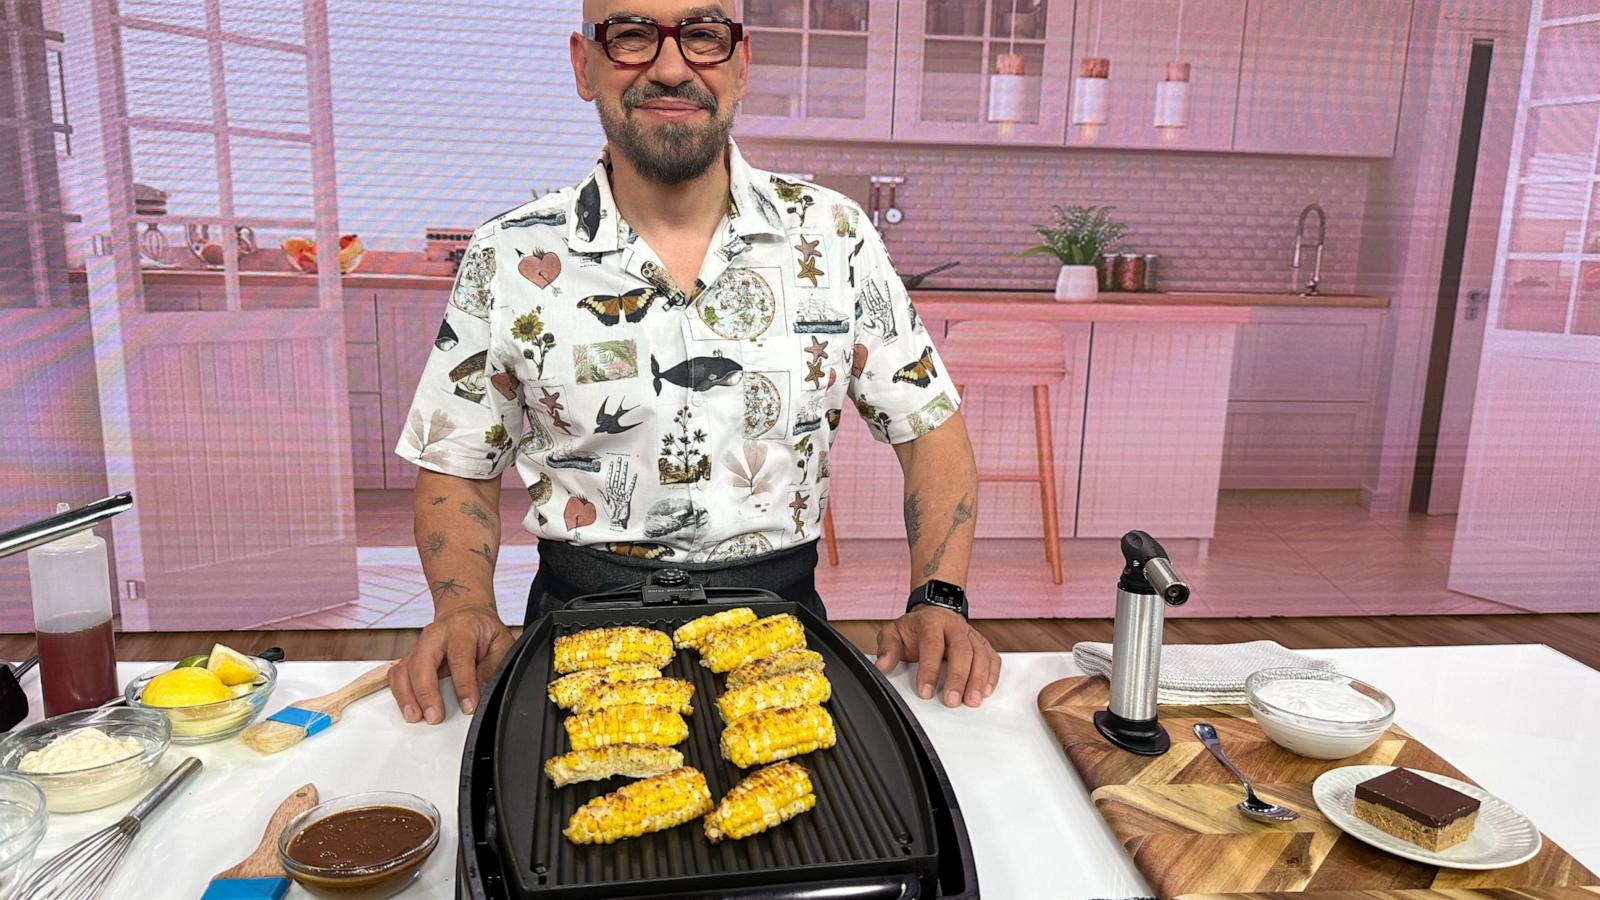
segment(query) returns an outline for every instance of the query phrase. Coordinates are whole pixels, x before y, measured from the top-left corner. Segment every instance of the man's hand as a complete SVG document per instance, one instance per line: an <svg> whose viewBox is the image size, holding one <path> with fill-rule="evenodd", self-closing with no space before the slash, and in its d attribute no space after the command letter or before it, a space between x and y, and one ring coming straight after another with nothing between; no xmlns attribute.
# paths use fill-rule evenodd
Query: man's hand
<svg viewBox="0 0 1600 900"><path fill-rule="evenodd" d="M480 699L481 689L515 641L493 607L482 605L466 605L440 612L434 622L424 628L416 646L390 670L389 677L391 691L407 723L423 721L438 725L444 718L440 679L446 675L451 677L460 708L471 715Z"/></svg>
<svg viewBox="0 0 1600 900"><path fill-rule="evenodd" d="M950 708L963 704L977 708L992 693L998 682L1001 660L989 642L957 612L924 604L882 627L878 635L877 669L887 674L901 661L917 663L917 693L924 699L932 699L938 680L941 661L948 661L944 690L944 704Z"/></svg>

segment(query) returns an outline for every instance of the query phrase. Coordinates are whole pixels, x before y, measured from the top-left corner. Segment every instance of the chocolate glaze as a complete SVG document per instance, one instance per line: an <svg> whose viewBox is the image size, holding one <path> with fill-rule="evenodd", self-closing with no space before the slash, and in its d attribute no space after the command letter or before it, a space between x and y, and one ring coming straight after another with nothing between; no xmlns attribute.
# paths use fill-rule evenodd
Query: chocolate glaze
<svg viewBox="0 0 1600 900"><path fill-rule="evenodd" d="M393 861L427 842L435 828L427 817L415 811L395 806L373 806L343 811L313 822L291 840L286 849L289 858L305 865L341 871L369 868Z"/></svg>
<svg viewBox="0 0 1600 900"><path fill-rule="evenodd" d="M1403 768L1396 769L1358 784L1355 790L1355 797L1396 811L1420 823L1437 828L1443 827L1479 809L1480 801L1453 789L1432 781Z"/></svg>

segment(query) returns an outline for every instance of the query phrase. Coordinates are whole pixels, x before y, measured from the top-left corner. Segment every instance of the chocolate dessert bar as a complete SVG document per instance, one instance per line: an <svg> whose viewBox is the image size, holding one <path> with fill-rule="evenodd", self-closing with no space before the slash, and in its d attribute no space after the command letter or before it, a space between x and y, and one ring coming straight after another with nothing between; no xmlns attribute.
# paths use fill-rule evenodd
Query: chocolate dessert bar
<svg viewBox="0 0 1600 900"><path fill-rule="evenodd" d="M1403 768L1396 769L1358 784L1355 790L1354 815L1389 834L1432 851L1439 851L1467 840L1473 830L1480 807L1480 801Z"/></svg>

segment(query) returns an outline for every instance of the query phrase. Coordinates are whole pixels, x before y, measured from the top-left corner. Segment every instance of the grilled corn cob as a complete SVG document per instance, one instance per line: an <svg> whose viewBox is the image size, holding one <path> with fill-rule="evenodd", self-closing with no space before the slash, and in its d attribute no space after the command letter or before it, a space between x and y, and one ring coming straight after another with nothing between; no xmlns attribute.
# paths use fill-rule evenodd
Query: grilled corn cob
<svg viewBox="0 0 1600 900"><path fill-rule="evenodd" d="M674 652L670 638L666 633L652 629L634 626L619 626L586 630L558 637L554 645L554 665L557 672L563 674L589 669L632 664L650 665L658 669L663 668L671 661Z"/></svg>
<svg viewBox="0 0 1600 900"><path fill-rule="evenodd" d="M595 798L577 809L570 819L564 834L574 844L609 844L621 839L667 829L687 822L710 811L713 804L705 778L701 772L691 767L680 767L669 772L626 785L611 793Z"/></svg>
<svg viewBox="0 0 1600 900"><path fill-rule="evenodd" d="M600 780L620 774L635 779L663 774L683 765L683 754L677 750L665 747L629 744L613 744L601 747L574 751L548 759L543 769L557 788L578 782Z"/></svg>
<svg viewBox="0 0 1600 900"><path fill-rule="evenodd" d="M752 609L745 607L740 607L697 618L679 627L673 634L674 644L680 648L697 649L704 640L714 633L756 621L757 617Z"/></svg>
<svg viewBox="0 0 1600 900"><path fill-rule="evenodd" d="M824 661L821 653L805 648L796 648L742 665L727 674L726 687L731 690L774 675L805 670L824 671Z"/></svg>
<svg viewBox="0 0 1600 900"><path fill-rule="evenodd" d="M714 844L725 838L738 840L776 826L815 806L816 800L809 774L805 768L795 763L785 761L757 770L731 789L712 812L705 816L704 827L707 838Z"/></svg>
<svg viewBox="0 0 1600 900"><path fill-rule="evenodd" d="M601 684L644 680L662 677L659 669L645 665L623 665L603 668L582 670L551 681L547 686L547 692L551 701L563 709L573 709L584 695Z"/></svg>
<svg viewBox="0 0 1600 900"><path fill-rule="evenodd" d="M696 689L692 683L678 678L656 678L647 680L598 684L581 698L575 708L578 713L589 713L601 709L627 704L639 704L673 709L683 715L690 715L694 711L690 702Z"/></svg>
<svg viewBox="0 0 1600 900"><path fill-rule="evenodd" d="M804 646L805 640L803 626L795 616L786 613L760 619L752 623L715 634L700 646L702 656L701 663L715 672L727 672L741 665L791 649Z"/></svg>
<svg viewBox="0 0 1600 900"><path fill-rule="evenodd" d="M810 669L768 677L725 692L716 702L723 719L728 722L753 713L768 709L784 709L819 704L831 698L831 684L822 673Z"/></svg>
<svg viewBox="0 0 1600 900"><path fill-rule="evenodd" d="M688 726L680 714L673 709L635 704L626 704L568 717L563 723L573 750L580 750L616 744L643 744L659 746L672 746L683 742L688 737Z"/></svg>
<svg viewBox="0 0 1600 900"><path fill-rule="evenodd" d="M742 769L760 763L767 763L834 746L837 739L833 719L822 706L808 706L793 709L767 710L742 717L728 724L721 734L721 750L723 757Z"/></svg>

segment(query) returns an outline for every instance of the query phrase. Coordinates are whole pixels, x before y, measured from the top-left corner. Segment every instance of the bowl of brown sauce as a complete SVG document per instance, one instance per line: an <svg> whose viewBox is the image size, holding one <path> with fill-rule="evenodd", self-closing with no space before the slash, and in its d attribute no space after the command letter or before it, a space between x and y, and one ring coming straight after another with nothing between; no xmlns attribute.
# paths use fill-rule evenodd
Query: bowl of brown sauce
<svg viewBox="0 0 1600 900"><path fill-rule="evenodd" d="M411 794L396 792L365 792L329 800L297 816L287 824L278 841L278 855L287 873L303 886L322 891L371 891L400 886L414 878L439 841L441 819L438 810L429 802Z"/></svg>

